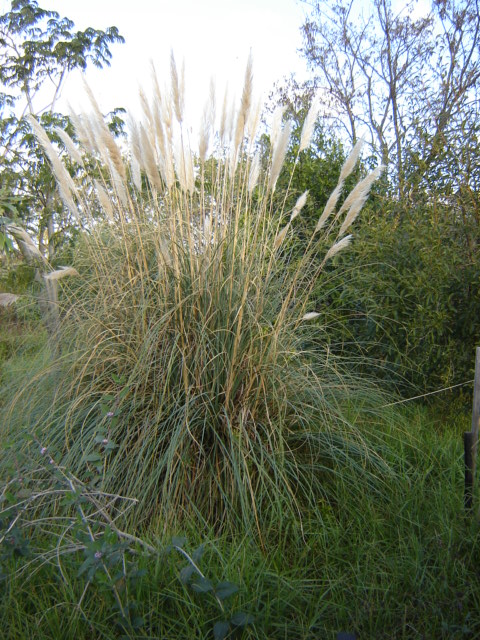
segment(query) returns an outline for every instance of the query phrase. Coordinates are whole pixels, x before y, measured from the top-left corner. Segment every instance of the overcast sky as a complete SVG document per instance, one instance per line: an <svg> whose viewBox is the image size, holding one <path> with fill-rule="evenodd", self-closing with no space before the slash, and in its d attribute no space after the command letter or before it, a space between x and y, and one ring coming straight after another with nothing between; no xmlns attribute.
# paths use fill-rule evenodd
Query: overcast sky
<svg viewBox="0 0 480 640"><path fill-rule="evenodd" d="M193 120L201 113L211 77L216 78L219 94L227 81L232 93L240 93L246 62L251 49L254 57L254 76L257 92L269 92L274 82L294 72L300 77L306 77L306 66L298 51L301 44L300 28L308 7L296 0L40 0L38 5L46 9L52 9L73 20L77 28L83 29L89 26L100 29L115 25L125 38L126 44L112 46L112 67L100 71L89 69L87 78L104 111L119 105L135 109L138 104L137 94L138 84L149 89L149 60L153 60L161 79L168 77L170 51L173 50L179 64L185 58L186 72L186 98ZM81 107L79 79L72 76L67 81L59 107L63 109L68 100L76 110Z"/></svg>

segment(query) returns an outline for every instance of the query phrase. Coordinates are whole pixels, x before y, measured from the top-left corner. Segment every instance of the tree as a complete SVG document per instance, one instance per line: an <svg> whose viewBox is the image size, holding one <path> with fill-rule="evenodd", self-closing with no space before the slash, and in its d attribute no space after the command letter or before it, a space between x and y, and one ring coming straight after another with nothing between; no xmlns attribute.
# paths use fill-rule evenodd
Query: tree
<svg viewBox="0 0 480 640"><path fill-rule="evenodd" d="M478 101L477 86L480 75L479 45L480 41L480 16L478 0L432 0L431 9L425 16L414 17L415 4L411 1L398 12L393 11L391 0L374 0L370 14L354 14L353 0L331 0L327 2L315 0L310 17L303 26L304 44L303 52L317 76L317 83L330 97L332 111L353 142L362 130L368 132L370 145L388 167L399 198L408 197L411 184L418 185L440 156L449 150L465 122L471 123L478 117ZM422 162L410 163L412 149L419 154Z"/></svg>
<svg viewBox="0 0 480 640"><path fill-rule="evenodd" d="M53 134L55 126L73 133L69 119L55 111L56 104L66 78L73 69L85 70L90 63L101 69L110 63L111 56L110 45L124 40L116 27L109 27L105 31L88 28L83 31L75 31L73 22L55 12L42 9L35 0L11 0L11 10L0 17L0 80L1 84L0 101L0 167L2 171L2 202L7 202L16 197L16 215L35 229L42 251L44 231L47 233L46 248L51 259L53 253L57 231L56 226L64 210L56 195L55 184L47 161L36 143L24 118L26 114L34 115L42 121L43 126ZM36 106L40 98L47 103L42 106Z"/></svg>
<svg viewBox="0 0 480 640"><path fill-rule="evenodd" d="M395 0L373 0L363 14L351 0L314 0L308 20L303 24L304 52L314 72L316 86L328 102L330 119L342 136L352 141L364 134L372 149L388 168L385 189L378 189L359 223L352 250L338 259L344 267L351 267L351 277L336 288L330 297L329 308L340 321L330 338L344 355L367 355L380 366L381 374L400 386L406 382L429 391L469 380L480 333L478 292L480 233L480 144L479 140L480 16L478 0L432 0L428 11L419 14L413 1L395 11Z"/></svg>

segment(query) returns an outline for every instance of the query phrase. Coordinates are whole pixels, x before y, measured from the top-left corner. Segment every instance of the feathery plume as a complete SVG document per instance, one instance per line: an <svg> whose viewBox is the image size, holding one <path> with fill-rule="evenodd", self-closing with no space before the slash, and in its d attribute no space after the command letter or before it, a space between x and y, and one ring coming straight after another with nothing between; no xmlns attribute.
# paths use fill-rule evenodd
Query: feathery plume
<svg viewBox="0 0 480 640"><path fill-rule="evenodd" d="M193 193L194 189L194 182L193 163L192 156L189 149L185 148L180 139L178 138L174 149L175 163L175 170L181 187L183 191Z"/></svg>
<svg viewBox="0 0 480 640"><path fill-rule="evenodd" d="M294 220L299 214L301 210L304 206L306 202L309 191L307 189L297 200L291 214L290 218L290 222Z"/></svg>
<svg viewBox="0 0 480 640"><path fill-rule="evenodd" d="M254 109L251 108L247 123L247 135L251 144L253 144L260 121L262 108L262 101L259 99L256 104Z"/></svg>
<svg viewBox="0 0 480 640"><path fill-rule="evenodd" d="M60 196L65 205L75 216L79 220L80 216L76 205L73 198L73 194L77 195L76 188L70 175L67 171L50 141L44 129L33 116L28 115L27 118L31 125L35 134L50 162L54 174L56 178Z"/></svg>
<svg viewBox="0 0 480 640"><path fill-rule="evenodd" d="M18 300L20 299L20 296L15 294L9 293L0 293L0 307L5 307L9 306L13 304Z"/></svg>
<svg viewBox="0 0 480 640"><path fill-rule="evenodd" d="M227 122L228 108L228 85L225 90L224 95L220 120L219 133L220 143L223 144L225 139L227 127L226 126Z"/></svg>
<svg viewBox="0 0 480 640"><path fill-rule="evenodd" d="M185 91L184 78L184 63L182 66L182 70L179 77L173 51L171 51L170 67L171 75L172 97L175 109L175 114L178 122L181 124L183 120L184 110L184 95Z"/></svg>
<svg viewBox="0 0 480 640"><path fill-rule="evenodd" d="M65 147L67 152L74 161L83 166L83 161L82 157L70 136L69 136L67 132L59 127L55 127L54 130L61 140Z"/></svg>
<svg viewBox="0 0 480 640"><path fill-rule="evenodd" d="M340 251L344 248L349 245L353 237L352 235L348 235L343 238L331 246L327 252L324 258L324 263L330 259Z"/></svg>
<svg viewBox="0 0 480 640"><path fill-rule="evenodd" d="M354 168L362 149L364 145L364 139L359 139L353 148L351 153L342 166L338 182L343 184L345 180L350 174Z"/></svg>
<svg viewBox="0 0 480 640"><path fill-rule="evenodd" d="M342 191L345 179L350 175L357 161L364 143L364 140L359 140L354 147L348 158L347 158L342 167L337 185L331 194L326 204L323 212L319 219L314 232L315 233L322 229L330 216L334 210ZM343 211L351 205L352 200L351 198L347 205L347 202L352 195L354 200L356 196L354 193L361 183L358 184L347 198L337 214L337 219L341 212Z"/></svg>
<svg viewBox="0 0 480 640"><path fill-rule="evenodd" d="M321 315L317 312L309 312L303 315L302 320L307 321L315 318Z"/></svg>
<svg viewBox="0 0 480 640"><path fill-rule="evenodd" d="M130 164L131 174L134 185L139 192L142 188L141 176L141 172L140 165L138 161L136 156L132 155L130 160Z"/></svg>
<svg viewBox="0 0 480 640"><path fill-rule="evenodd" d="M210 91L209 98L204 108L201 122L199 140L199 157L201 162L205 161L209 145L211 133L214 126L215 116L215 86L212 78L210 84Z"/></svg>
<svg viewBox="0 0 480 640"><path fill-rule="evenodd" d="M372 185L379 177L384 169L384 165L380 165L375 169L369 175L354 188L339 211L338 215L347 208L345 204L349 201L347 205L350 207L339 231L339 236L343 235L355 220L367 199Z"/></svg>
<svg viewBox="0 0 480 640"><path fill-rule="evenodd" d="M97 194L98 199L108 218L112 224L114 221L114 217L112 204L111 199L103 187L98 180L94 180L95 187Z"/></svg>
<svg viewBox="0 0 480 640"><path fill-rule="evenodd" d="M272 164L271 166L268 184L268 188L274 191L286 154L290 137L291 124L288 120L278 138L277 142L272 154Z"/></svg>
<svg viewBox="0 0 480 640"><path fill-rule="evenodd" d="M317 96L313 101L311 105L303 125L301 136L299 149L299 153L304 150L309 146L314 132L315 124L317 120L319 112L320 106Z"/></svg>
<svg viewBox="0 0 480 640"><path fill-rule="evenodd" d="M27 232L21 227L14 224L8 223L6 227L8 231L15 239L22 253L27 260L45 262L45 259Z"/></svg>
<svg viewBox="0 0 480 640"><path fill-rule="evenodd" d="M87 152L92 153L94 152L95 148L92 143L89 133L83 121L85 119L74 113L73 109L69 105L70 119L71 119L77 136L80 143Z"/></svg>
<svg viewBox="0 0 480 640"><path fill-rule="evenodd" d="M276 250L280 247L284 240L288 231L290 225L289 221L285 227L283 227L277 235L274 242L274 250Z"/></svg>
<svg viewBox="0 0 480 640"><path fill-rule="evenodd" d="M249 194L252 194L253 190L257 184L260 172L260 158L259 153L256 153L252 161L249 173L248 184L248 190Z"/></svg>
<svg viewBox="0 0 480 640"><path fill-rule="evenodd" d="M140 125L140 137L142 160L141 166L145 170L152 188L161 191L162 189L162 185L155 160L154 153L149 136L142 125Z"/></svg>
<svg viewBox="0 0 480 640"><path fill-rule="evenodd" d="M334 210L343 187L343 183L339 182L330 196L321 215L315 228L314 233L316 233L323 228L326 222Z"/></svg>
<svg viewBox="0 0 480 640"><path fill-rule="evenodd" d="M238 148L240 145L245 133L245 129L250 110L251 104L253 84L253 75L252 71L253 61L251 52L250 52L245 73L244 85L237 120L235 133L234 146Z"/></svg>
<svg viewBox="0 0 480 640"><path fill-rule="evenodd" d="M66 266L65 268L63 266L58 269L47 274L44 274L43 277L45 280L52 281L56 281L63 278L67 276L79 276L78 272L75 268Z"/></svg>
<svg viewBox="0 0 480 640"><path fill-rule="evenodd" d="M272 150L276 145L277 141L280 134L283 116L286 110L286 106L278 106L273 113L271 126L270 141Z"/></svg>

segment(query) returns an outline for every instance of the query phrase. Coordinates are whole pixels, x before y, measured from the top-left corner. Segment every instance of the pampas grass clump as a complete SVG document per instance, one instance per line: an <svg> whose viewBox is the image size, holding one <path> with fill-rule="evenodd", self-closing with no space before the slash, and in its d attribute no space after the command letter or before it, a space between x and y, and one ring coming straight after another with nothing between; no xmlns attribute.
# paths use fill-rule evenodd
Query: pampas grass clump
<svg viewBox="0 0 480 640"><path fill-rule="evenodd" d="M62 139L73 163L87 157L98 164L96 176L79 184L72 180L37 122L31 123L51 162L64 200L83 229L72 267L80 276L63 284L59 302L63 321L57 337L60 353L46 377L56 381L46 403L32 383L24 392L36 408L34 419L44 446L59 453L70 470L84 477L91 473L105 490L137 498L140 502L134 518L173 527L189 517L227 531L240 524L262 535L316 507L325 491L328 474L350 451L359 466L374 458L363 445L361 436L342 414L341 404L360 391L331 361L304 348L319 341L318 312L311 307L310 294L327 261L351 241L346 234L364 202L377 171L361 183L338 211L337 203L347 176L353 169L360 152L359 144L345 164L340 180L302 257L293 262L288 249L308 194L284 194L283 203L295 202L294 207L274 211L273 196L289 143L290 125L278 117L268 158L259 154L257 142L260 109L252 99L252 65L248 62L243 93L237 110L226 96L219 114L212 85L196 144L184 122L184 82L172 56L171 86L162 92L155 76L151 102L142 93L143 121L130 123L129 152L122 150L108 129L92 94L93 114L74 117L80 153L70 139ZM318 109L316 102L306 120L300 150L307 148ZM327 239L330 250L319 255Z"/></svg>

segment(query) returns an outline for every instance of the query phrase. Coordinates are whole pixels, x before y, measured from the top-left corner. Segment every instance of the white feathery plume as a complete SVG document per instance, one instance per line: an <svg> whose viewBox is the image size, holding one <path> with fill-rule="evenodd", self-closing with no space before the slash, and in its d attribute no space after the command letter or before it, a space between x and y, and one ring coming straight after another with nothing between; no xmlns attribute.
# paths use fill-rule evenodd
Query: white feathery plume
<svg viewBox="0 0 480 640"><path fill-rule="evenodd" d="M109 161L108 166L114 189L122 205L126 208L128 208L128 197L124 181L111 161Z"/></svg>
<svg viewBox="0 0 480 640"><path fill-rule="evenodd" d="M0 293L0 307L7 307L13 304L18 300L20 299L20 296L15 294L9 293Z"/></svg>
<svg viewBox="0 0 480 640"><path fill-rule="evenodd" d="M66 207L74 214L78 222L80 219L80 215L73 198L73 194L77 195L76 188L70 175L67 171L50 141L44 129L33 116L28 115L27 118L31 125L35 134L50 162L54 175L55 175L60 196Z"/></svg>
<svg viewBox="0 0 480 640"><path fill-rule="evenodd" d="M252 161L250 168L248 182L248 190L249 194L252 194L253 190L257 184L260 173L260 158L259 153L256 153Z"/></svg>
<svg viewBox="0 0 480 640"><path fill-rule="evenodd" d="M320 108L319 100L315 97L311 105L303 125L301 136L299 149L299 153L304 150L309 146L314 132L315 124L317 120Z"/></svg>
<svg viewBox="0 0 480 640"><path fill-rule="evenodd" d="M43 275L44 280L55 281L61 279L67 276L79 276L78 271L73 267L65 266L61 266L60 268L49 273Z"/></svg>
<svg viewBox="0 0 480 640"><path fill-rule="evenodd" d="M140 137L142 160L142 167L147 174L150 183L153 188L159 191L163 189L155 159L154 150L150 142L150 137L142 125L140 125Z"/></svg>
<svg viewBox="0 0 480 640"><path fill-rule="evenodd" d="M78 272L75 268L66 266L64 268L63 266L58 269L49 273L43 275L43 278L48 281L56 281L63 278L67 276L79 276Z"/></svg>
<svg viewBox="0 0 480 640"><path fill-rule="evenodd" d="M383 165L379 165L353 188L338 211L337 216L341 215L345 211L349 209L357 199L367 197L372 185L379 177L383 169Z"/></svg>
<svg viewBox="0 0 480 640"><path fill-rule="evenodd" d="M351 153L342 166L338 182L343 184L345 180L350 174L354 168L364 145L364 139L359 139L353 148Z"/></svg>
<svg viewBox="0 0 480 640"><path fill-rule="evenodd" d="M330 259L340 251L344 248L349 245L353 237L352 235L348 235L343 238L331 246L324 258L324 262Z"/></svg>
<svg viewBox="0 0 480 640"><path fill-rule="evenodd" d="M307 321L315 318L321 315L317 312L309 312L303 315L302 320Z"/></svg>
<svg viewBox="0 0 480 640"><path fill-rule="evenodd" d="M114 219L113 209L111 199L110 197L99 181L95 179L94 182L99 202L102 207L107 215L108 219L113 223Z"/></svg>
<svg viewBox="0 0 480 640"><path fill-rule="evenodd" d="M221 115L220 119L219 132L220 143L223 145L225 139L227 127L228 105L228 86L227 86L224 93L224 97L222 107Z"/></svg>
<svg viewBox="0 0 480 640"><path fill-rule="evenodd" d="M245 130L251 106L252 93L253 87L253 74L252 70L253 64L252 54L250 52L245 73L244 85L237 120L234 143L234 147L239 147L245 134Z"/></svg>
<svg viewBox="0 0 480 640"><path fill-rule="evenodd" d="M272 153L272 164L271 166L268 184L268 188L274 191L285 157L287 151L290 138L291 122L287 121L281 133L278 137L278 139Z"/></svg>
<svg viewBox="0 0 480 640"><path fill-rule="evenodd" d="M94 148L91 141L89 132L86 128L84 124L82 116L77 115L69 105L70 119L71 119L75 129L75 131L80 143L87 152L92 153L94 152Z"/></svg>
<svg viewBox="0 0 480 640"><path fill-rule="evenodd" d="M130 161L131 174L134 185L139 192L142 188L141 176L141 172L140 165L136 156L132 154Z"/></svg>
<svg viewBox="0 0 480 640"><path fill-rule="evenodd" d="M276 146L277 140L280 134L283 116L286 110L286 106L278 106L273 112L271 128L270 141L272 150Z"/></svg>
<svg viewBox="0 0 480 640"><path fill-rule="evenodd" d="M274 244L274 250L276 250L280 247L284 240L290 226L290 222L288 222L283 229L280 230L275 239Z"/></svg>
<svg viewBox="0 0 480 640"><path fill-rule="evenodd" d="M323 212L319 219L314 232L315 233L322 229L330 216L334 210L342 191L345 179L350 175L358 159L364 143L364 142L361 138L355 145L349 156L344 163L341 169L339 179L337 185L331 194L326 204ZM345 206L348 199L356 189L354 189L346 200L337 214L337 216L350 205Z"/></svg>
<svg viewBox="0 0 480 640"><path fill-rule="evenodd" d="M83 160L81 155L78 150L73 141L67 132L59 127L55 127L54 129L56 133L60 138L70 156L74 161L83 166Z"/></svg>
<svg viewBox="0 0 480 640"><path fill-rule="evenodd" d="M339 182L330 196L320 217L315 228L314 233L316 233L323 228L326 222L332 213L335 207L343 187L343 183Z"/></svg>
<svg viewBox="0 0 480 640"><path fill-rule="evenodd" d="M299 214L301 210L304 206L306 202L309 191L307 189L297 200L291 214L290 218L290 222L294 220Z"/></svg>
<svg viewBox="0 0 480 640"><path fill-rule="evenodd" d="M184 99L185 89L184 68L184 64L182 65L182 69L179 77L173 51L171 51L170 67L171 75L172 98L175 109L175 113L178 123L182 124L184 112Z"/></svg>
<svg viewBox="0 0 480 640"><path fill-rule="evenodd" d="M175 170L181 187L183 191L192 193L194 189L193 164L191 154L188 149L184 147L180 138L178 138L174 149L175 161Z"/></svg>
<svg viewBox="0 0 480 640"><path fill-rule="evenodd" d="M355 220L367 199L372 185L379 177L384 169L384 165L379 165L376 169L371 172L367 177L356 186L345 202L350 199L350 207L346 215L339 232L339 236L343 235ZM338 215L346 208L343 204Z"/></svg>
<svg viewBox="0 0 480 640"><path fill-rule="evenodd" d="M249 139L251 145L254 143L256 134L260 121L262 109L262 100L259 99L256 104L254 109L251 108L247 123L246 132Z"/></svg>
<svg viewBox="0 0 480 640"><path fill-rule="evenodd" d="M38 248L29 235L21 226L9 223L6 226L8 231L13 235L23 254L31 260L38 260L45 263L45 259Z"/></svg>

